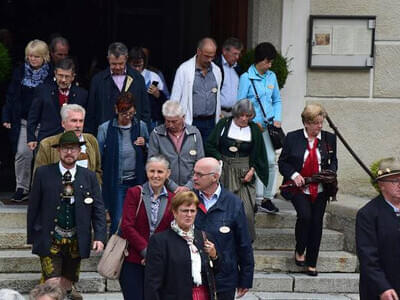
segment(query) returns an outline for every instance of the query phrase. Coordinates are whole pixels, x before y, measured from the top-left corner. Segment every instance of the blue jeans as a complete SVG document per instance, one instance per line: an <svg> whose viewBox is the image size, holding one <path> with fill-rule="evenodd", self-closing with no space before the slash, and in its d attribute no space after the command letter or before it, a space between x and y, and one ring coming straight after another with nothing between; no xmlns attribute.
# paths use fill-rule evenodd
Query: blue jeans
<svg viewBox="0 0 400 300"><path fill-rule="evenodd" d="M273 199L274 196L276 192L276 184L278 172L275 150L274 150L269 134L267 130L266 129L263 133L263 137L266 148L266 150L268 158L269 178L268 182L268 186L264 187L263 196L264 198Z"/></svg>
<svg viewBox="0 0 400 300"><path fill-rule="evenodd" d="M203 144L204 146L208 137L211 133L215 126L215 117L206 120L194 119L193 120L192 125L197 127L202 137Z"/></svg>
<svg viewBox="0 0 400 300"><path fill-rule="evenodd" d="M122 215L123 206L127 189L137 184L133 180L132 183L127 184L121 183L123 184L117 184L117 194L115 198L114 199L114 203L110 203L109 213L111 218L110 235L116 232L118 225L120 219Z"/></svg>
<svg viewBox="0 0 400 300"><path fill-rule="evenodd" d="M124 299L129 300L144 300L144 266L134 263L124 261L121 271L119 281L123 295Z"/></svg>

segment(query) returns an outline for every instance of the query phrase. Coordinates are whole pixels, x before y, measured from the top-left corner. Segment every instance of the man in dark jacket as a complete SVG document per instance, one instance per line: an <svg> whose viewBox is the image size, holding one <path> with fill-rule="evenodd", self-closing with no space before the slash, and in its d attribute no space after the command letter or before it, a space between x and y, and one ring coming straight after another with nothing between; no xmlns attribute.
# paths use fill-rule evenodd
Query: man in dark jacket
<svg viewBox="0 0 400 300"><path fill-rule="evenodd" d="M387 158L380 161L376 179L381 194L372 200L357 212L356 225L356 239L357 253L360 263L360 300L398 300L400 295L400 278L399 274L400 266L400 261L398 257L400 252L400 160L393 158Z"/></svg>
<svg viewBox="0 0 400 300"><path fill-rule="evenodd" d="M242 71L238 63L243 46L242 42L238 39L233 37L229 37L223 44L222 49L222 54L215 58L214 62L221 70L222 75L221 90L221 112L224 117L232 116L231 115L232 106L236 103L237 99L237 93L239 85L239 79Z"/></svg>
<svg viewBox="0 0 400 300"><path fill-rule="evenodd" d="M237 196L221 187L219 180L221 173L221 167L216 159L208 157L200 159L195 165L193 176L194 187L198 192L200 203L195 223L195 227L211 234L216 241L217 251L221 255L220 270L216 277L217 298L220 300L233 300L235 296L235 291L237 288L237 297L243 297L252 286L254 267L254 262L253 251L243 204Z"/></svg>
<svg viewBox="0 0 400 300"><path fill-rule="evenodd" d="M108 57L109 67L95 75L92 80L89 93L89 97L86 121L87 131L97 136L98 126L114 117L115 113L115 106L117 98L122 92L128 92L132 93L135 99L136 111L136 115L138 119L143 121L150 126L150 109L146 86L143 76L137 71L133 69L127 64L128 54L128 49L124 44L117 42L110 45L108 49Z"/></svg>
<svg viewBox="0 0 400 300"><path fill-rule="evenodd" d="M29 199L27 219L27 243L32 245L32 253L40 256L42 271L42 278L46 281L55 282L71 294L72 283L79 281L79 271L81 258L88 258L90 254L92 237L92 228L94 232L93 250L102 251L106 237L106 228L105 211L98 182L95 173L85 168L75 165L80 153L80 146L86 142L80 142L74 131L66 131L60 138L58 144L52 145L58 149L60 156L60 162L40 167L36 171ZM79 299L79 297L69 297L68 299Z"/></svg>
<svg viewBox="0 0 400 300"><path fill-rule="evenodd" d="M66 58L57 63L54 71L56 82L40 85L35 93L34 100L28 115L27 126L27 139L28 145L33 151L36 147L38 142L47 137L63 132L60 113L61 107L65 104L78 104L85 108L87 107L87 91L73 84L75 77L75 65L72 59ZM35 136L35 131L40 123L40 127L38 133L38 137Z"/></svg>

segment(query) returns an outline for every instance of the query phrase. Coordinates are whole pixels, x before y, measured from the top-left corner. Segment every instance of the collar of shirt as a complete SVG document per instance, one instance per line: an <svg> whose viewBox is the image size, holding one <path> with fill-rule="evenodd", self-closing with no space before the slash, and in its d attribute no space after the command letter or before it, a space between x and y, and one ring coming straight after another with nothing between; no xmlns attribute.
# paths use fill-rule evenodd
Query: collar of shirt
<svg viewBox="0 0 400 300"><path fill-rule="evenodd" d="M308 139L308 137L309 137L307 132L305 128L303 130L305 138ZM317 139L321 140L321 132L317 135Z"/></svg>
<svg viewBox="0 0 400 300"><path fill-rule="evenodd" d="M76 164L75 164L73 168L69 169L64 168L60 160L59 165L59 169L62 175L62 176L66 173L64 172L70 171L71 175L71 181L74 181L76 172L77 171Z"/></svg>
<svg viewBox="0 0 400 300"><path fill-rule="evenodd" d="M149 187L151 198L151 200L154 201L158 199L162 196L167 196L168 194L167 190L166 189L164 185L163 187L160 194L157 199L154 199L154 192L149 183Z"/></svg>
<svg viewBox="0 0 400 300"><path fill-rule="evenodd" d="M68 96L70 91L71 85L71 84L68 86L69 87L63 90L60 88L58 88L60 94L67 96Z"/></svg>
<svg viewBox="0 0 400 300"><path fill-rule="evenodd" d="M385 200L393 209L395 213L399 213L400 211L400 209L396 207L390 202L385 199Z"/></svg>
<svg viewBox="0 0 400 300"><path fill-rule="evenodd" d="M203 74L202 73L202 68L197 66L197 64L195 68L196 72ZM211 63L210 65L207 69L207 73L211 72L212 70L212 68Z"/></svg>
<svg viewBox="0 0 400 300"><path fill-rule="evenodd" d="M115 77L116 76L126 76L127 75L127 71L125 70L127 70L125 66L125 68L123 74L120 74L116 75L118 74L113 74L110 68L110 72L111 76Z"/></svg>
<svg viewBox="0 0 400 300"><path fill-rule="evenodd" d="M213 195L209 198L207 198L203 192L199 191L199 195L202 200L203 200L205 206L208 211L217 201L218 200L221 193L221 185L219 184L216 190Z"/></svg>
<svg viewBox="0 0 400 300"><path fill-rule="evenodd" d="M235 68L237 66L237 62L236 62L231 66L226 60L222 54L221 53L222 60L222 64L228 66L226 67Z"/></svg>

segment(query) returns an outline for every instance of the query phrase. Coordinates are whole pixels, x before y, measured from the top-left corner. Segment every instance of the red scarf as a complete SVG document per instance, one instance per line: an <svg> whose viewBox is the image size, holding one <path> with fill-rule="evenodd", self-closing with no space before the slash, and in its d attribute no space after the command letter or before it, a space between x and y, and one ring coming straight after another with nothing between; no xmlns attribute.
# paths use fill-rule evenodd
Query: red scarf
<svg viewBox="0 0 400 300"><path fill-rule="evenodd" d="M307 149L309 152L309 154L300 173L303 177L310 177L314 174L317 174L319 171L319 167L317 153L317 148L318 140L316 137L314 140L313 146L311 149L308 140L307 142ZM311 198L311 202L314 203L317 197L318 193L318 183L312 183L310 184L309 185L309 189Z"/></svg>

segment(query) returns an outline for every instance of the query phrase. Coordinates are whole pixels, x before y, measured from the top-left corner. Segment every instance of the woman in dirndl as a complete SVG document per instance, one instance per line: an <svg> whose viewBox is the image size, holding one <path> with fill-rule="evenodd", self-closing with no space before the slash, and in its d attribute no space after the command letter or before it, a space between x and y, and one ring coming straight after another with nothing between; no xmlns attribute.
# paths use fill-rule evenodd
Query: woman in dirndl
<svg viewBox="0 0 400 300"><path fill-rule="evenodd" d="M255 230L255 222L256 200L255 172L264 184L268 186L268 159L262 134L257 124L251 121L255 115L254 109L252 103L247 99L242 99L235 104L232 109L232 117L221 119L216 126L205 144L206 155L211 156L221 161L223 165L222 169L221 182L223 186L232 192L238 195L243 202L248 223L249 231L253 241L256 239Z"/></svg>

